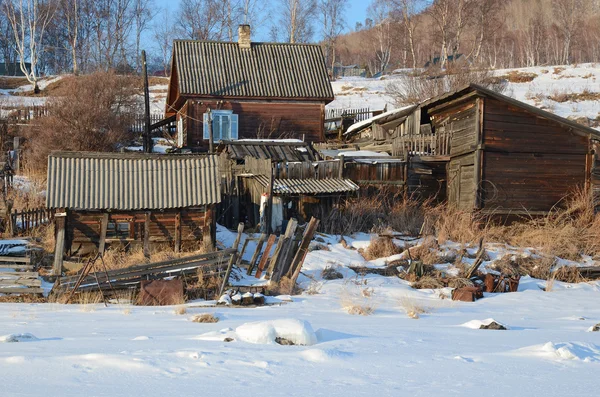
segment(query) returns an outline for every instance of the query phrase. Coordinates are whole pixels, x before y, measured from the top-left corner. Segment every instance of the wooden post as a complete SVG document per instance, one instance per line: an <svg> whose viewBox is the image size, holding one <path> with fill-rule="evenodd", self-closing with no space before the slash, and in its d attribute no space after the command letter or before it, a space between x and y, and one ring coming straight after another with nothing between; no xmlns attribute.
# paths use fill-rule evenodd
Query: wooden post
<svg viewBox="0 0 600 397"><path fill-rule="evenodd" d="M148 259L150 258L150 227L151 213L152 212L148 211L145 213L144 228L143 245L143 249L144 257Z"/></svg>
<svg viewBox="0 0 600 397"><path fill-rule="evenodd" d="M262 272L267 261L272 247L275 242L276 236L272 234L268 238L266 247L264 252L259 263L256 274L255 273L255 278L259 279L262 275Z"/></svg>
<svg viewBox="0 0 600 397"><path fill-rule="evenodd" d="M143 143L143 149L145 153L152 153L153 145L150 128L150 122L151 124L150 115L149 85L148 80L147 69L146 54L143 49L141 54L142 58L142 63L144 86L144 92L145 114L145 121Z"/></svg>
<svg viewBox="0 0 600 397"><path fill-rule="evenodd" d="M307 226L302 239L301 243L297 252L294 258L290 267L291 277L291 288L293 289L296 283L298 277L301 271L302 265L308 252L308 248L311 240L315 233L319 223L319 220L313 217ZM294 291L289 291L290 294Z"/></svg>
<svg viewBox="0 0 600 397"><path fill-rule="evenodd" d="M178 211L175 216L175 242L174 251L175 253L179 253L181 249L181 211ZM203 238L206 233L206 227L203 232ZM205 214L205 219L206 217L206 212Z"/></svg>
<svg viewBox="0 0 600 397"><path fill-rule="evenodd" d="M212 113L210 107L208 107L207 110L208 117L207 118L208 124L207 122L209 141L209 154L215 153L214 152L214 144L213 139L214 139L213 135L212 124Z"/></svg>
<svg viewBox="0 0 600 397"><path fill-rule="evenodd" d="M341 179L343 178L344 168L344 156L345 155L341 154L339 156L340 162L339 167L339 173L338 177Z"/></svg>
<svg viewBox="0 0 600 397"><path fill-rule="evenodd" d="M251 275L253 269L257 261L267 236L265 233L262 233L257 244L257 247L249 264L247 272L248 275Z"/></svg>
<svg viewBox="0 0 600 397"><path fill-rule="evenodd" d="M271 163L269 186L267 206L266 212L267 211L265 218L266 218L266 224L265 233L269 234L271 231L275 232L272 229L273 202L273 189L275 176L274 173L273 164Z"/></svg>
<svg viewBox="0 0 600 397"><path fill-rule="evenodd" d="M12 165L13 167L14 172L19 172L20 170L20 137L14 137L13 142L13 147L14 157Z"/></svg>
<svg viewBox="0 0 600 397"><path fill-rule="evenodd" d="M244 223L239 223L237 231L237 235L233 245L231 248L235 250L230 259L222 285L219 293L219 297L222 295L228 282L231 272L233 265L237 260L238 253L237 252L240 240L244 229Z"/></svg>
<svg viewBox="0 0 600 397"><path fill-rule="evenodd" d="M66 218L66 212L57 212L55 216L56 228L56 240L54 257L53 270L52 274L59 277L62 273L63 258L65 246L65 240Z"/></svg>
<svg viewBox="0 0 600 397"><path fill-rule="evenodd" d="M108 219L108 213L104 213L102 214L101 225L99 242L98 253L102 256L105 250L105 243L107 231Z"/></svg>

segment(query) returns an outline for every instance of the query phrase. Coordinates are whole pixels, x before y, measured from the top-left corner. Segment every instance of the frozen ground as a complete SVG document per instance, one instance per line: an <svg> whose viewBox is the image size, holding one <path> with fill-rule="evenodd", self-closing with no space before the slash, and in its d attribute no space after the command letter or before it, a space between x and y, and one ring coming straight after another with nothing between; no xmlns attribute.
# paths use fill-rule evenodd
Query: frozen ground
<svg viewBox="0 0 600 397"><path fill-rule="evenodd" d="M373 275L360 277L346 267L353 264L380 266L384 261L365 262L355 250L345 249L332 238L324 238L329 250L311 251L299 282L306 288L311 287L318 294L294 296L292 302L257 308L213 307L209 301L187 302L185 315L177 315L173 307L145 307L114 305L0 304L0 377L3 381L3 396L88 396L243 395L294 396L321 395L325 396L466 395L484 394L488 396L532 395L555 396L593 394L598 385L597 375L600 370L600 333L587 331L600 320L600 283L570 284L555 282L553 292L543 292L544 281L523 277L518 293L490 294L473 304L442 299L450 290L412 290L404 280ZM376 311L370 316L349 315L344 308L348 303L372 306ZM345 279L326 281L320 278L320 269L337 264ZM490 318L507 326L507 331L479 330L475 325L488 322ZM190 317L202 313L212 313L221 320L213 324L191 322ZM360 234L347 239L350 246L359 248L368 245L369 235ZM217 238L225 245L231 245L233 234L220 227ZM276 337L283 337L306 345L282 346L273 342ZM425 309L418 319L408 318L406 310L415 307ZM500 254L510 254L510 248L490 248L491 261Z"/></svg>

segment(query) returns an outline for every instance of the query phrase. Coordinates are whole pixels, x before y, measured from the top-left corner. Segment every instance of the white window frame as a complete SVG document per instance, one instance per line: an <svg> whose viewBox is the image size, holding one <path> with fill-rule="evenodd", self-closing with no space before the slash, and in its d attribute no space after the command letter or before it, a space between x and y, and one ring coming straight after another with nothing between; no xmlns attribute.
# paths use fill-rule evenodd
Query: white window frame
<svg viewBox="0 0 600 397"><path fill-rule="evenodd" d="M218 142L222 140L238 140L238 115L234 114L232 110L215 110L211 112L213 135L213 142ZM207 140L209 139L208 124L208 113L204 113L203 118L203 139ZM229 127L228 131L223 131L223 119L229 118Z"/></svg>

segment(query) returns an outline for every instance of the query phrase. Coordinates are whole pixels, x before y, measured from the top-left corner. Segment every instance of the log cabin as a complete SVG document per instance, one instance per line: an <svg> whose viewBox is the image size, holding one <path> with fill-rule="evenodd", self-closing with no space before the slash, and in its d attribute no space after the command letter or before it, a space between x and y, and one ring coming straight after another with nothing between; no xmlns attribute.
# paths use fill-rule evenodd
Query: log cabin
<svg viewBox="0 0 600 397"><path fill-rule="evenodd" d="M102 253L112 243L126 246L143 245L144 251L149 251L153 244L168 244L177 252L185 245L195 246L199 242L214 249L216 224L214 215L215 207L220 201L220 186L218 182L218 158L213 155L170 155L127 153L53 152L48 158L47 191L46 203L48 208L55 209L56 243L55 269L60 267L64 253L70 256L98 251Z"/></svg>
<svg viewBox="0 0 600 397"><path fill-rule="evenodd" d="M600 189L598 146L600 132L596 130L477 85L472 84L460 89L423 102L395 128L401 131L393 141L393 155L410 157L410 162L434 170L445 165L445 175L438 175L446 189L446 198L449 204L466 211L476 210L498 216L544 215L577 189L586 189L598 196ZM435 188L422 187L424 191L434 192Z"/></svg>
<svg viewBox="0 0 600 397"><path fill-rule="evenodd" d="M211 133L214 142L247 138L295 138L313 142L324 141L325 105L335 99L320 45L251 42L250 25L239 25L238 42L227 42L174 40L169 87L166 105L166 116L177 121L177 146L195 151L208 151Z"/></svg>

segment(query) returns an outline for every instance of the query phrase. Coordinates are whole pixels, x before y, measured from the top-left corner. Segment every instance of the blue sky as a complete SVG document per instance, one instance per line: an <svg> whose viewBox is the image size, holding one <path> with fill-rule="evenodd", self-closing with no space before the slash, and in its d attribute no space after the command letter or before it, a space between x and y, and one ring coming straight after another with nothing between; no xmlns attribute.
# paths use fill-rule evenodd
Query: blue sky
<svg viewBox="0 0 600 397"><path fill-rule="evenodd" d="M352 30L355 26L356 22L360 22L364 23L366 16L366 10L370 3L370 0L349 0L349 6L346 13L346 19L347 25L346 30ZM177 11L179 3L179 0L155 0L158 7L162 9L168 9L170 13L174 16ZM253 40L260 41L264 41L268 40L268 29L261 29L261 31L255 31L258 37L254 37ZM269 21L265 21L265 26L268 25ZM318 39L318 37L314 37L314 39ZM317 35L320 32L316 31ZM156 19L160 21L160 18Z"/></svg>

